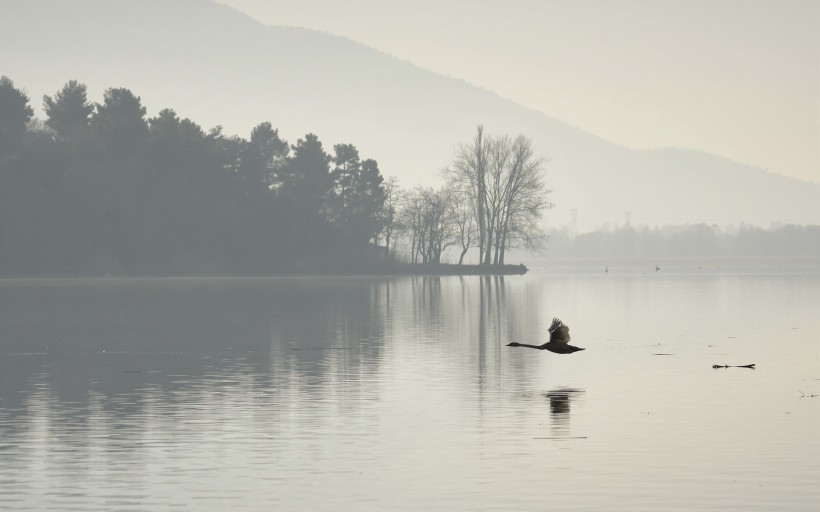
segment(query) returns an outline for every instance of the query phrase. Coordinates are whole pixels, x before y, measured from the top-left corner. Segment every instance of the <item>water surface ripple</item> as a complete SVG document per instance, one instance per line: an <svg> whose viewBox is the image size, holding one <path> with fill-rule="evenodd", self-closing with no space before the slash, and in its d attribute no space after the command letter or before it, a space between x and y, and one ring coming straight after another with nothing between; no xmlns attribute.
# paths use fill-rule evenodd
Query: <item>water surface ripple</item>
<svg viewBox="0 0 820 512"><path fill-rule="evenodd" d="M820 398L820 354L819 275L529 275L521 277L280 278L0 280L0 509L17 510L448 510L815 510L820 498ZM588 350L568 356L504 346L511 341L540 345L555 314L570 325L574 343ZM713 364L750 364L758 369L712 369Z"/></svg>

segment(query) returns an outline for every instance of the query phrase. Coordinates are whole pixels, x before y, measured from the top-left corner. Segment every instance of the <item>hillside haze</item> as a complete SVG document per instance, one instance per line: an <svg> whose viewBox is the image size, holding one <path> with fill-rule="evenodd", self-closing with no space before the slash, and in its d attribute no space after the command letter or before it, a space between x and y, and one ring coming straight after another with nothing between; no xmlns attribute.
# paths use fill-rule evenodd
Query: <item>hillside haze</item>
<svg viewBox="0 0 820 512"><path fill-rule="evenodd" d="M441 76L347 39L305 29L264 25L232 9L206 0L138 1L75 0L71 2L36 0L1 0L0 71L28 92L33 107L40 109L43 94L52 94L71 78L88 84L90 100L100 102L104 88L125 86L141 97L151 116L167 106L207 128L222 124L226 132L246 136L257 123L269 120L291 144L309 132L316 133L328 148L337 143L355 143L364 157L377 159L384 174L398 176L403 186L441 183L440 170L450 164L455 144L469 141L480 123L492 134L526 134L549 159L548 180L556 207L547 214L551 226L567 225L575 209L580 230L604 224L621 225L630 211L632 224L707 223L729 224L820 223L820 185L797 180L698 151L674 149L632 150L612 143L457 79Z"/></svg>

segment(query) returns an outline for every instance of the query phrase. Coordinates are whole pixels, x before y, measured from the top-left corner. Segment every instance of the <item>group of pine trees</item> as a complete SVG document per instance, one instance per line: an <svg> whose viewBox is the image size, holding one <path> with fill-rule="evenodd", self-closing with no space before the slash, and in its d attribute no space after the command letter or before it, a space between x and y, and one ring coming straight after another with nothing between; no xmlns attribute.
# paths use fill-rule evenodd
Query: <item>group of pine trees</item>
<svg viewBox="0 0 820 512"><path fill-rule="evenodd" d="M383 179L376 160L362 160L354 144L337 144L329 154L316 135L309 134L290 146L267 121L253 128L249 139L224 135L219 127L206 132L199 125L167 108L149 119L139 97L126 88L108 88L99 104L89 101L85 84L71 80L53 95L43 97L44 120L35 119L27 95L5 76L0 82L0 274L90 274L249 273L331 268L359 261L381 237L380 215L384 201Z"/></svg>

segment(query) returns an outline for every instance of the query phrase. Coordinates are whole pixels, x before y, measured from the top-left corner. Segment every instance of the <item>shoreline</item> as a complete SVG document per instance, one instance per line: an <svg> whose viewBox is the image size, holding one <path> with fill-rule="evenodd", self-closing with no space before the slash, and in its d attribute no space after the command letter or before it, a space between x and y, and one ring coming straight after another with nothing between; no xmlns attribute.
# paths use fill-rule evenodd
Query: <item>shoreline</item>
<svg viewBox="0 0 820 512"><path fill-rule="evenodd" d="M368 276L396 277L409 276L492 276L523 275L530 270L523 264L486 265L466 264L438 264L434 263L416 264L397 263L393 264L372 265L366 268L315 268L293 269L286 271L271 272L260 269L252 269L236 272L195 272L189 273L175 272L69 273L25 273L0 275L0 279L6 280L23 279L83 279L150 278L154 279L197 278L263 278L286 277L345 277Z"/></svg>

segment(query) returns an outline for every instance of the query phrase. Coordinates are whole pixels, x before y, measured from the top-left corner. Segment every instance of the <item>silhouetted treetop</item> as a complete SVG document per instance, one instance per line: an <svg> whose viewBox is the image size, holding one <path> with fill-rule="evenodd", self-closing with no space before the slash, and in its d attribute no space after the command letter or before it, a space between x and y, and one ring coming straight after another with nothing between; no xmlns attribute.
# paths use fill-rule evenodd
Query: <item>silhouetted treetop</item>
<svg viewBox="0 0 820 512"><path fill-rule="evenodd" d="M11 79L5 76L0 76L0 158L10 153L14 149L18 149L26 129L26 125L32 117L34 112L32 108L28 103L29 99L25 93L16 87Z"/></svg>
<svg viewBox="0 0 820 512"><path fill-rule="evenodd" d="M329 165L332 158L324 150L321 142L316 135L309 133L292 146L293 154L286 164L280 170L277 177L280 185L279 193L293 203L299 205L299 209L312 214L324 213L327 197L331 190L333 182L329 170Z"/></svg>
<svg viewBox="0 0 820 512"><path fill-rule="evenodd" d="M270 122L263 122L253 128L250 139L244 146L241 157L241 166L240 173L248 186L270 188L275 182L274 171L284 165L290 149L286 141L280 137L277 129L273 129Z"/></svg>
<svg viewBox="0 0 820 512"><path fill-rule="evenodd" d="M89 118L95 106L87 100L87 86L75 80L70 80L53 96L43 95L43 107L47 116L46 124L56 131L58 135L64 138L70 137L79 131L88 126Z"/></svg>
<svg viewBox="0 0 820 512"><path fill-rule="evenodd" d="M110 150L116 153L125 152L132 152L128 149L141 150L148 136L148 126L145 119L146 107L142 106L140 97L134 95L130 90L123 88L109 88L104 94L103 104L96 104L96 111L91 118L90 123L99 138L106 142Z"/></svg>

